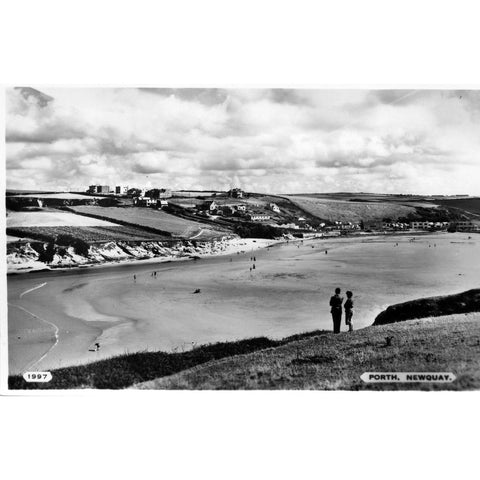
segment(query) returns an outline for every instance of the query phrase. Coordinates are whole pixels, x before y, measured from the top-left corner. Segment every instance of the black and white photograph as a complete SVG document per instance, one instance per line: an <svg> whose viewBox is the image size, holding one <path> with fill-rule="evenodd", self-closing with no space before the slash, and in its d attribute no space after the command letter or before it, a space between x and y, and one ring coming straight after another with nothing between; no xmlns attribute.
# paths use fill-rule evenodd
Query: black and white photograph
<svg viewBox="0 0 480 480"><path fill-rule="evenodd" d="M208 0L81 2L19 0L0 3L0 188L4 194L0 207L0 429L0 478L44 480L129 479L285 480L319 478L339 480L469 479L477 477L480 380L480 93L478 7L471 0L420 2L276 0L231 2Z"/></svg>
<svg viewBox="0 0 480 480"><path fill-rule="evenodd" d="M10 390L96 389L213 390L472 390L480 388L480 134L480 90L430 89L63 87L32 85L6 88L6 236L8 308L8 384Z"/></svg>

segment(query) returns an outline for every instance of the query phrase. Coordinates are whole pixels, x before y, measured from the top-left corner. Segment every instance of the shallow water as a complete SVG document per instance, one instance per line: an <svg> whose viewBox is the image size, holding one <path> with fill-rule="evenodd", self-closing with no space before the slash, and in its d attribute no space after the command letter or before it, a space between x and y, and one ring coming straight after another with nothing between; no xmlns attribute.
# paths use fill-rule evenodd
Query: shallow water
<svg viewBox="0 0 480 480"><path fill-rule="evenodd" d="M353 321L355 328L371 325L377 314L389 305L421 297L454 293L480 286L480 236L463 234L418 235L413 243L410 236L392 236L346 239L313 240L286 244L245 254L166 264L125 265L108 268L65 272L39 273L8 277L9 302L57 325L60 331L59 342L36 367L50 368L104 358L109 355L148 349L181 350L190 348L196 344L265 335L276 338L315 329L332 329L328 303L335 287L354 292L355 308ZM12 369L21 371L32 358L25 359L25 343L38 346L40 339L45 343L46 323L37 320L38 328L25 329L25 313L14 307L9 307L9 347ZM99 352L88 352L94 340L103 346ZM47 284L20 297L21 293L44 282ZM256 259L255 270L250 270L253 255ZM198 295L193 293L196 288L202 289ZM150 276L153 270L157 271L157 277Z"/></svg>

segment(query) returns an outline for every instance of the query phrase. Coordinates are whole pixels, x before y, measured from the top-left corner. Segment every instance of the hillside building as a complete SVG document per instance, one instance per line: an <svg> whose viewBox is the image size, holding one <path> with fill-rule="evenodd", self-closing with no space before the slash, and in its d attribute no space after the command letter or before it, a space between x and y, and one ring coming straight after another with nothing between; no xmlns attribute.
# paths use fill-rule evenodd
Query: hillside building
<svg viewBox="0 0 480 480"><path fill-rule="evenodd" d="M244 194L242 190L239 188L233 188L228 192L228 196L234 198L243 198Z"/></svg>
<svg viewBox="0 0 480 480"><path fill-rule="evenodd" d="M272 211L276 213L280 213L280 209L277 204L273 203L271 203L270 202L269 207Z"/></svg>
<svg viewBox="0 0 480 480"><path fill-rule="evenodd" d="M138 197L134 197L133 200L133 205L139 207L148 207L152 206L152 199L149 197L140 196Z"/></svg>
<svg viewBox="0 0 480 480"><path fill-rule="evenodd" d="M453 224L459 232L460 231L480 231L480 225L477 224L472 221L460 221L458 222L454 222Z"/></svg>
<svg viewBox="0 0 480 480"><path fill-rule="evenodd" d="M115 186L115 194L118 195L126 195L128 191L128 186Z"/></svg>
<svg viewBox="0 0 480 480"><path fill-rule="evenodd" d="M172 197L172 191L169 189L162 188L161 190L160 188L159 199L167 199Z"/></svg>
<svg viewBox="0 0 480 480"><path fill-rule="evenodd" d="M216 203L215 201L207 201L200 204L196 205L196 208L201 211L206 211L210 213L215 212L219 207Z"/></svg>
<svg viewBox="0 0 480 480"><path fill-rule="evenodd" d="M410 222L410 227L411 229L420 230L427 230L433 227L434 226L434 222L422 221L412 221L414 222Z"/></svg>
<svg viewBox="0 0 480 480"><path fill-rule="evenodd" d="M294 223L283 224L277 225L277 227L282 228L289 229L293 229L298 230L300 227Z"/></svg>
<svg viewBox="0 0 480 480"><path fill-rule="evenodd" d="M146 207L163 208L168 206L168 201L163 199L159 199L143 196L139 196L141 197L134 197L133 202L134 206L141 207Z"/></svg>
<svg viewBox="0 0 480 480"><path fill-rule="evenodd" d="M262 214L249 214L246 218L252 221L267 221L271 219L271 217L270 215Z"/></svg>
<svg viewBox="0 0 480 480"><path fill-rule="evenodd" d="M91 185L87 191L88 193L95 194L109 194L110 192L110 187L106 185Z"/></svg>

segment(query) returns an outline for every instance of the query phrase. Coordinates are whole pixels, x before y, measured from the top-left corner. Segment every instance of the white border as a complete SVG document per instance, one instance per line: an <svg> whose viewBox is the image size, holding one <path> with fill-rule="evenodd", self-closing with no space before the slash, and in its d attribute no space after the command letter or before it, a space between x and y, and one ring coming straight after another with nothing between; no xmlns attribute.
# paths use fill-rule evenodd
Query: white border
<svg viewBox="0 0 480 480"><path fill-rule="evenodd" d="M478 12L474 2L422 2L407 0L400 2L339 0L332 2L294 0L226 2L217 0L164 2L143 0L110 2L86 0L80 4L55 0L45 2L18 0L0 5L0 40L2 81L11 85L106 85L201 86L360 88L396 87L401 88L474 88L480 84ZM479 392L450 393L394 392L121 392L75 392L68 395L0 397L1 453L0 473L6 478L65 479L150 477L163 474L167 478L377 478L402 479L408 476L435 478L471 478L478 474L476 433L480 426L478 411ZM3 166L0 175L4 187Z"/></svg>

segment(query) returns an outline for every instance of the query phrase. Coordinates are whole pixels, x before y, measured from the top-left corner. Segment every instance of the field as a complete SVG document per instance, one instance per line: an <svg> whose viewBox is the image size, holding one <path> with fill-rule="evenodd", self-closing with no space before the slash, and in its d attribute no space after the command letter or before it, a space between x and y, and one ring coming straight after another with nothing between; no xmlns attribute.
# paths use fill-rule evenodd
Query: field
<svg viewBox="0 0 480 480"><path fill-rule="evenodd" d="M413 206L407 206L396 203L360 201L358 202L352 201L336 200L328 198L310 197L301 195L297 196L289 195L285 197L293 203L312 215L320 219L331 221L349 221L353 222L382 220L384 218L390 218L395 219L417 213Z"/></svg>
<svg viewBox="0 0 480 480"><path fill-rule="evenodd" d="M174 191L172 192L173 198L187 198L206 197L210 197L215 194L215 195L220 192L212 191Z"/></svg>
<svg viewBox="0 0 480 480"><path fill-rule="evenodd" d="M437 201L435 202L447 207L457 208L472 214L476 216L480 216L480 198L464 198L460 199L448 199Z"/></svg>
<svg viewBox="0 0 480 480"><path fill-rule="evenodd" d="M64 192L62 193L37 193L19 194L11 195L15 197L28 198L51 199L62 199L69 200L78 199L82 200L97 199L104 198L104 197L92 195L86 195L74 193Z"/></svg>
<svg viewBox="0 0 480 480"><path fill-rule="evenodd" d="M69 235L76 238L90 243L116 241L161 241L170 240L172 238L158 234L151 233L132 227L115 225L113 226L94 226L86 227L66 226L44 227L20 227L8 229L9 234L22 238L27 238L45 241L55 241L56 237L60 235Z"/></svg>
<svg viewBox="0 0 480 480"><path fill-rule="evenodd" d="M107 221L76 215L72 213L53 210L40 210L31 212L19 211L7 211L7 228L26 227L48 227L67 226L83 227L100 226L107 227L118 226L113 223Z"/></svg>
<svg viewBox="0 0 480 480"><path fill-rule="evenodd" d="M117 221L125 222L142 227L153 228L164 231L169 232L174 236L187 239L200 240L211 240L228 234L229 232L220 228L216 229L209 224L190 220L178 217L160 210L155 210L144 208L128 208L106 207L84 206L75 206L70 209L84 215L97 215L114 222Z"/></svg>

